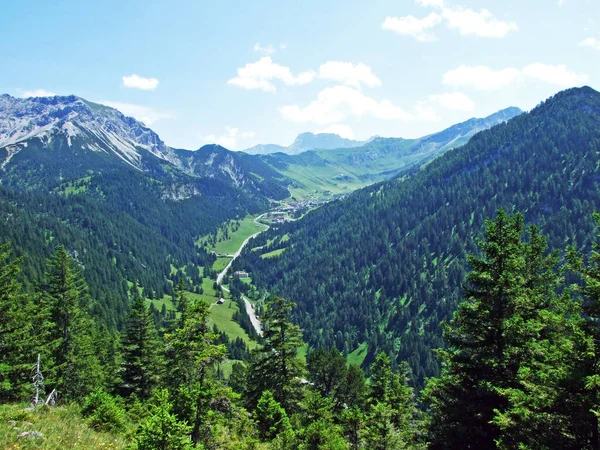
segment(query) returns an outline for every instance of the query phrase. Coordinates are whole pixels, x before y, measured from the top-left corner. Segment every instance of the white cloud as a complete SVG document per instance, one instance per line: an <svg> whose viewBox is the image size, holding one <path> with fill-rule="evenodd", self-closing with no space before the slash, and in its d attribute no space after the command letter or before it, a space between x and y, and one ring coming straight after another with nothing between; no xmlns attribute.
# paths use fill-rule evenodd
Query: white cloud
<svg viewBox="0 0 600 450"><path fill-rule="evenodd" d="M275 92L276 88L272 81L275 80L280 80L286 85L290 86L307 84L314 79L315 73L311 71L300 73L295 77L289 68L273 62L270 57L266 56L254 63L248 63L243 67L237 69L237 77L228 80L226 83L247 89L258 89L269 92Z"/></svg>
<svg viewBox="0 0 600 450"><path fill-rule="evenodd" d="M438 105L442 108L449 110L462 111L472 111L474 108L474 103L469 97L462 93L458 92L452 93L445 93L434 95L429 95L428 100L433 103Z"/></svg>
<svg viewBox="0 0 600 450"><path fill-rule="evenodd" d="M373 73L371 68L362 63L355 65L348 62L330 61L321 65L319 71L319 77L325 79L331 80L358 88L363 84L369 87L381 86L381 80Z"/></svg>
<svg viewBox="0 0 600 450"><path fill-rule="evenodd" d="M424 101L416 103L415 108L415 116L417 120L421 121L432 122L439 121L441 118L438 113L435 107L429 103Z"/></svg>
<svg viewBox="0 0 600 450"><path fill-rule="evenodd" d="M382 25L382 29L393 31L401 35L411 36L417 40L423 42L432 41L436 40L436 36L428 31L440 23L442 19L440 15L436 13L432 13L423 19L419 19L411 15L402 17L386 17Z"/></svg>
<svg viewBox="0 0 600 450"><path fill-rule="evenodd" d="M240 140L245 141L243 140L251 139L255 137L255 132L244 131L240 132L238 128L229 126L225 126L225 133L218 136L214 134L211 134L203 136L201 135L202 140L206 143L212 143L217 144L228 149L232 149L236 148Z"/></svg>
<svg viewBox="0 0 600 450"><path fill-rule="evenodd" d="M426 7L443 8L444 6L444 0L415 0L416 4L420 5L421 6Z"/></svg>
<svg viewBox="0 0 600 450"><path fill-rule="evenodd" d="M49 97L57 95L53 92L47 91L43 89L35 89L37 90L27 91L23 91L21 96L25 98L30 97Z"/></svg>
<svg viewBox="0 0 600 450"><path fill-rule="evenodd" d="M447 24L450 29L457 29L461 35L473 35L481 37L505 37L509 32L518 30L518 25L514 22L507 22L496 19L489 10L483 9L479 12L469 9L458 8L454 9L450 8L444 8L442 14Z"/></svg>
<svg viewBox="0 0 600 450"><path fill-rule="evenodd" d="M538 63L534 63L526 66L521 69L513 68L505 68L500 70L496 70L486 66L460 66L459 68L446 72L443 76L443 84L455 87L470 87L477 90L484 91L491 91L499 89L517 82L522 82L534 80L561 87L569 87L587 82L588 78L588 74L578 74L563 64L553 65Z"/></svg>
<svg viewBox="0 0 600 450"><path fill-rule="evenodd" d="M317 134L322 133L327 133L336 134L341 137L347 139L354 139L354 133L352 129L348 126L340 124L334 124L324 129L316 131Z"/></svg>
<svg viewBox="0 0 600 450"><path fill-rule="evenodd" d="M591 48L600 51L600 40L597 39L592 37L588 37L579 43L579 46Z"/></svg>
<svg viewBox="0 0 600 450"><path fill-rule="evenodd" d="M284 119L294 122L304 123L309 122L324 125L339 123L351 116L356 117L370 116L381 120L411 120L411 115L399 107L394 105L388 100L378 101L365 95L358 90L347 86L338 85L324 89L318 94L318 98L303 108L297 105L287 105L280 108L279 112Z"/></svg>
<svg viewBox="0 0 600 450"><path fill-rule="evenodd" d="M499 89L512 83L519 80L522 76L519 70L512 68L507 68L499 70L495 70L485 66L461 66L456 69L446 72L443 76L443 84L457 87L468 86L480 91L491 91Z"/></svg>
<svg viewBox="0 0 600 450"><path fill-rule="evenodd" d="M147 78L140 76L136 74L131 75L122 77L122 82L124 87L145 90L155 90L159 83L158 79L154 78Z"/></svg>
<svg viewBox="0 0 600 450"><path fill-rule="evenodd" d="M150 126L157 121L167 119L174 119L175 117L170 113L154 109L150 107L127 103L108 101L101 101L97 102L118 110L125 115L133 117L137 120L143 122L146 126Z"/></svg>
<svg viewBox="0 0 600 450"><path fill-rule="evenodd" d="M430 95L424 100L419 101L414 107L416 120L425 121L438 121L442 118L438 113L439 109L468 112L473 110L475 105L473 101L469 97L462 93L459 92L435 94Z"/></svg>
<svg viewBox="0 0 600 450"><path fill-rule="evenodd" d="M588 78L588 74L578 74L573 71L563 64L557 65L550 65L539 63L535 63L524 67L522 71L524 75L530 78L561 87L570 87L582 84L587 82Z"/></svg>
<svg viewBox="0 0 600 450"><path fill-rule="evenodd" d="M252 49L256 52L264 54L262 55L267 55L267 56L272 54L275 52L275 48L270 44L264 47L259 44L261 43L255 43Z"/></svg>
<svg viewBox="0 0 600 450"><path fill-rule="evenodd" d="M287 44L283 43L279 45L280 50L286 50L287 48Z"/></svg>
<svg viewBox="0 0 600 450"><path fill-rule="evenodd" d="M411 15L402 17L387 17L382 25L383 29L394 31L402 35L408 35L422 42L437 40L435 36L431 30L444 21L448 28L459 31L461 35L468 36L472 35L481 37L498 38L506 36L509 32L519 30L516 22L508 22L497 19L488 9L482 9L478 12L468 8L446 6L444 0L414 0L419 6L434 8L438 11L431 13L423 19L419 19Z"/></svg>

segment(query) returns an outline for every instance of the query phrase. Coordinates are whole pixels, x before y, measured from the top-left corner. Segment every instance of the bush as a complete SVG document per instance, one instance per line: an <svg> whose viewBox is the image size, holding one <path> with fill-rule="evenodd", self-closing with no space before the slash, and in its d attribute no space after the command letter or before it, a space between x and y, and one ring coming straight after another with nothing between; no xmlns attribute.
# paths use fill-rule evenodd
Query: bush
<svg viewBox="0 0 600 450"><path fill-rule="evenodd" d="M125 411L121 402L106 392L99 390L89 395L84 399L84 403L82 409L82 414L85 418L89 426L99 431L105 431L115 433L123 432L126 428L127 422Z"/></svg>
<svg viewBox="0 0 600 450"><path fill-rule="evenodd" d="M189 436L191 427L179 421L172 412L172 404L169 400L169 395L167 390L163 389L155 392L151 414L141 423L136 432L131 448L133 450L191 450L193 447Z"/></svg>

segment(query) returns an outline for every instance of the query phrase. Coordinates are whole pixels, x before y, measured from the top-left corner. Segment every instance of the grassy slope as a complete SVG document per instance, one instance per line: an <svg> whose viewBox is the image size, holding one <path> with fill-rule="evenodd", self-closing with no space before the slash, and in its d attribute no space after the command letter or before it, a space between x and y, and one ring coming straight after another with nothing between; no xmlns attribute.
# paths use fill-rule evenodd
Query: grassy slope
<svg viewBox="0 0 600 450"><path fill-rule="evenodd" d="M426 152L405 153L415 141L407 139L396 144L397 150L388 152L374 149L370 157L365 157L365 149L362 147L332 150L318 150L314 152L318 157L327 163L320 165L307 165L301 162L295 163L288 163L284 169L276 169L285 176L294 180L294 185L288 188L294 197L304 197L309 194L315 194L319 196L329 196L333 194L345 194L379 181L389 178L391 169L399 170L420 161L427 156Z"/></svg>
<svg viewBox="0 0 600 450"><path fill-rule="evenodd" d="M275 257L281 254L285 249L286 248L281 248L283 249L278 249L265 253L260 256L262 259Z"/></svg>
<svg viewBox="0 0 600 450"><path fill-rule="evenodd" d="M253 221L257 216L247 216L239 221L239 227L234 231L236 221L231 221L226 225L228 230L229 239L224 239L223 234L223 230L219 229L216 238L216 244L207 248L209 252L213 251L220 254L225 254L229 255L234 254L248 237L267 228L266 226L261 224L257 224ZM202 236L197 242L199 246L204 246L210 236Z"/></svg>
<svg viewBox="0 0 600 450"><path fill-rule="evenodd" d="M251 339L238 323L232 320L232 316L239 309L237 305L231 301L228 293L223 290L223 297L227 301L221 305L216 304L220 297L213 287L214 281L208 278L204 278L202 286L203 294L198 294L191 292L185 292L189 299L201 299L211 306L210 313L210 319L219 329L227 334L231 341L239 337L244 340L250 348L255 348L258 344ZM165 296L161 299L149 300L146 301L153 303L158 310L161 310L163 303L169 311L175 309L170 296Z"/></svg>
<svg viewBox="0 0 600 450"><path fill-rule="evenodd" d="M347 358L347 362L350 364L362 365L363 362L367 355L368 346L367 346L367 342L363 343L356 349L352 352L348 354Z"/></svg>
<svg viewBox="0 0 600 450"><path fill-rule="evenodd" d="M77 448L92 449L126 449L126 443L122 438L106 433L100 433L88 427L81 417L76 406L64 406L31 412L25 411L25 405L8 404L10 405L0 405L0 449L32 449L53 450ZM18 435L25 431L40 431L44 437L37 439L23 438L19 439ZM11 424L8 420L14 420L16 424Z"/></svg>

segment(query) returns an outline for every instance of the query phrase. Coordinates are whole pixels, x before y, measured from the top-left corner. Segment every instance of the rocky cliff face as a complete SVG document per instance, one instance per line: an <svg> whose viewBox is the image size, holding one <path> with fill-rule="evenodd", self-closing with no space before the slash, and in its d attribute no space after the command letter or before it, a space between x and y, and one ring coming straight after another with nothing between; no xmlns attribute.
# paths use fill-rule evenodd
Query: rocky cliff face
<svg viewBox="0 0 600 450"><path fill-rule="evenodd" d="M26 148L30 140L37 139L47 144L54 140L60 139L65 140L68 147L77 146L82 150L112 153L134 167L140 168L141 154L145 151L173 163L177 162L173 150L164 144L157 134L140 122L124 115L115 109L90 102L75 96L58 96L20 99L5 95L0 96L0 148L11 148L9 154Z"/></svg>

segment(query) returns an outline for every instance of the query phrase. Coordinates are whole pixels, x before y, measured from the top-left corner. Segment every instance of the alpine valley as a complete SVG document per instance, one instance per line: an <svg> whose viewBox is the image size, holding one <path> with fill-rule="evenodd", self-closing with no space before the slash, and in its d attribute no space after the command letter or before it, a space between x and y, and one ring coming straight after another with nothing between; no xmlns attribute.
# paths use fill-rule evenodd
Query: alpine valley
<svg viewBox="0 0 600 450"><path fill-rule="evenodd" d="M588 86L563 90L526 113L513 106L484 118L474 118L421 138L375 137L359 142L331 134L302 133L289 147L266 144L235 152L213 143L192 151L170 147L150 128L115 109L74 96L16 98L0 95L0 441L14 447L40 439L48 449L69 446L148 449L290 449L599 448L599 359L600 243L597 239L600 204L600 94ZM24 409L18 402L33 399L33 406Z"/></svg>
<svg viewBox="0 0 600 450"><path fill-rule="evenodd" d="M113 329L122 327L128 303L127 284L135 281L158 297L173 294L173 286L185 272L190 286L201 285L200 267L208 274L216 258L196 243L200 237L216 232L218 227L228 221L267 211L294 192L300 199L304 193L326 198L336 193L345 193L424 162L462 142L479 130L507 120L521 111L511 108L484 119L474 119L434 135L415 140L376 138L355 148L306 152L295 155L277 154L256 156L228 150L218 145L207 145L195 151L170 148L151 129L114 109L73 96L18 99L3 94L0 98L0 208L3 220L0 224L2 236L14 242L16 254L24 255L27 279L38 283L43 277L42 263L57 245L65 245L79 259L95 300L96 313ZM172 267L188 269L173 274Z"/></svg>

